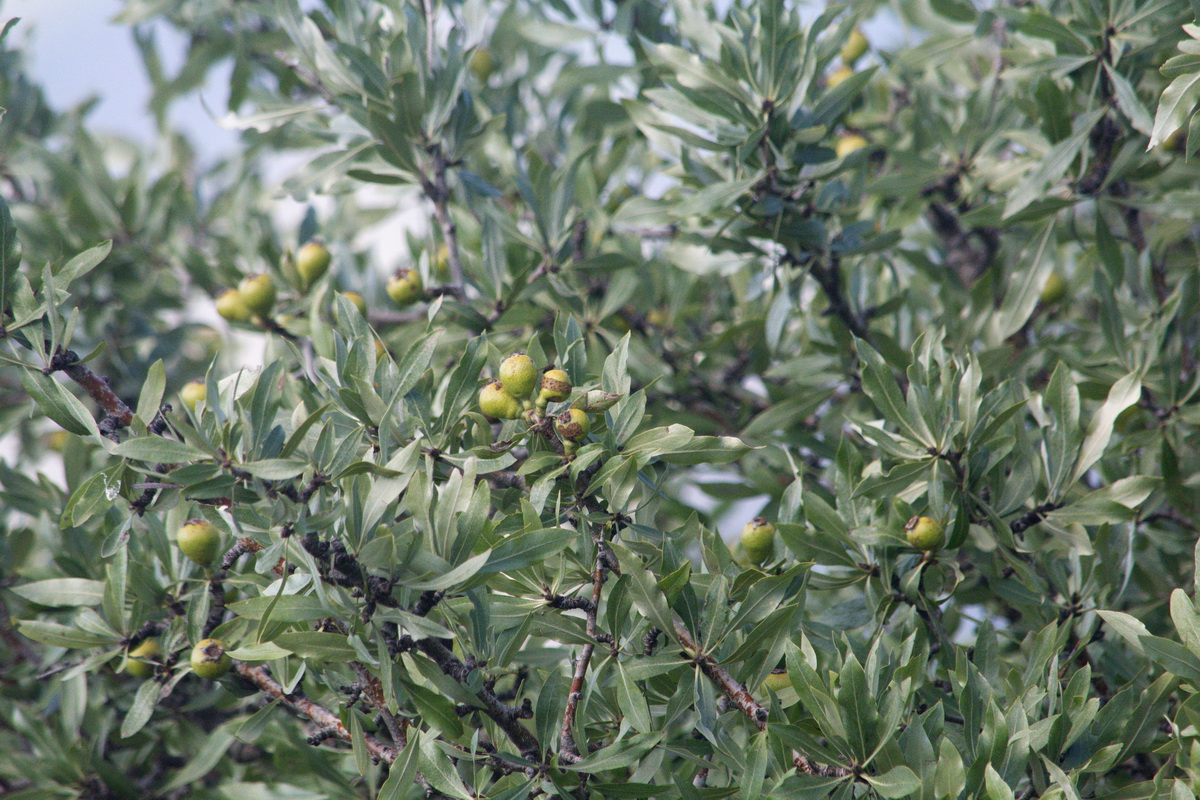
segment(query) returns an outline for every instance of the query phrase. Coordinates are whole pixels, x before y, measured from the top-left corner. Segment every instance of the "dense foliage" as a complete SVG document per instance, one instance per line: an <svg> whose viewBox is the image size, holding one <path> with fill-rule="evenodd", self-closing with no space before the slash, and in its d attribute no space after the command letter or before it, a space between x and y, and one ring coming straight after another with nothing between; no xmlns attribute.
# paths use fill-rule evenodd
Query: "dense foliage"
<svg viewBox="0 0 1200 800"><path fill-rule="evenodd" d="M519 0L125 1L123 13L144 58L161 135L152 150L90 131L87 108L49 108L6 28L0 60L0 334L0 424L10 446L0 473L0 795L24 798L788 798L1193 798L1200 787L1200 612L1194 599L1200 463L1200 288L1197 167L1200 40L1197 0L870 0L817 10L778 0ZM168 121L175 101L216 79L229 80L223 124L242 131L237 153L206 165ZM170 26L189 42L182 68L171 74L156 40ZM299 225L280 212L287 194L310 205ZM739 539L747 500L761 518Z"/></svg>

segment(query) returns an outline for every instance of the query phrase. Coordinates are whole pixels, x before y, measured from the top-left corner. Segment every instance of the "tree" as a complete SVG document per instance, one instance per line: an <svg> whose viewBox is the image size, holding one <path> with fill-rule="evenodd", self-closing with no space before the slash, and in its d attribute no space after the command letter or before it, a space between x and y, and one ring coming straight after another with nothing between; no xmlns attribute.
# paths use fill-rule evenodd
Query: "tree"
<svg viewBox="0 0 1200 800"><path fill-rule="evenodd" d="M1195 0L868 1L806 15L789 2L448 3L255 1L164 4L128 0L124 10L151 76L161 139L152 151L89 132L87 109L52 110L4 40L0 284L4 339L2 424L16 457L0 468L5 509L0 547L0 789L13 798L573 797L1193 798L1198 787L1200 615L1196 602L1199 293L1195 111L1199 71ZM244 131L237 154L206 167L166 121L171 103L229 66L229 122ZM401 264L385 263L363 238L400 211L429 221L409 235ZM299 226L284 224L266 170L296 163L282 191L313 204ZM189 42L183 67L168 75L151 31L173 25ZM530 377L499 365L522 351L551 392L513 390ZM738 542L741 504L756 499L751 555ZM842 47L872 18L866 56ZM249 367L230 333L265 348Z"/></svg>

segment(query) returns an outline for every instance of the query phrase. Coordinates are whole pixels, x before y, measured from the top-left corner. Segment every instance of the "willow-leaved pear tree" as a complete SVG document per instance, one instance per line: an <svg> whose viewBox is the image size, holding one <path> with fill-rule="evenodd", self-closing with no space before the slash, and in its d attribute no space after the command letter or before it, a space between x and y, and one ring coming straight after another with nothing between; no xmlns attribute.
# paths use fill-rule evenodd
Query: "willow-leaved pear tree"
<svg viewBox="0 0 1200 800"><path fill-rule="evenodd" d="M0 793L9 798L493 798L919 798L1193 800L1200 785L1200 614L1196 602L1200 467L1200 167L1198 0L863 0L825 8L780 0L412 0L211 0L181 3L124 0L122 11L151 80L152 146L95 133L85 106L53 109L24 65L17 22L0 38L0 432ZM198 87L220 85L239 144L214 162L192 151L206 130L172 130L170 110ZM157 35L171 29L186 52L166 54Z"/></svg>

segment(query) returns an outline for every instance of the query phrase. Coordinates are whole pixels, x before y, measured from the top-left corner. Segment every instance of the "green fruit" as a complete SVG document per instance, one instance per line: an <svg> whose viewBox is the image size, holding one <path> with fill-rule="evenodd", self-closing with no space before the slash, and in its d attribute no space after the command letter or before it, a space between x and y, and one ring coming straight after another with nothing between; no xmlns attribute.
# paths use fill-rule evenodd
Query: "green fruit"
<svg viewBox="0 0 1200 800"><path fill-rule="evenodd" d="M145 661L133 660L139 658L152 660L161 653L160 647L156 639L147 639L139 645L128 652L128 658L125 665L125 672L138 678L145 679L150 678L154 673L154 665Z"/></svg>
<svg viewBox="0 0 1200 800"><path fill-rule="evenodd" d="M538 372L533 360L523 353L514 353L502 362L499 369L499 378L505 390L518 399L527 399L538 382Z"/></svg>
<svg viewBox="0 0 1200 800"><path fill-rule="evenodd" d="M843 65L828 75L827 82L827 88L832 89L836 87L855 74L853 69L849 66Z"/></svg>
<svg viewBox="0 0 1200 800"><path fill-rule="evenodd" d="M925 551L934 551L939 549L945 544L944 527L939 521L927 516L912 517L904 528L907 540L912 547Z"/></svg>
<svg viewBox="0 0 1200 800"><path fill-rule="evenodd" d="M1039 298L1041 304L1047 306L1056 304L1064 299L1068 290L1068 286L1066 281L1060 273L1056 272L1052 272L1048 277L1042 288Z"/></svg>
<svg viewBox="0 0 1200 800"><path fill-rule="evenodd" d="M389 297L399 306L407 306L420 300L424 293L423 283L419 273L413 269L399 271L388 280L385 288Z"/></svg>
<svg viewBox="0 0 1200 800"><path fill-rule="evenodd" d="M586 438L590 429L590 419L586 412L578 408L569 408L557 416L554 423L556 432L564 442L579 443Z"/></svg>
<svg viewBox="0 0 1200 800"><path fill-rule="evenodd" d="M540 390L538 397L538 404L543 407L549 402L561 402L566 400L570 395L572 387L569 377L565 371L558 369L551 369L544 372L541 379Z"/></svg>
<svg viewBox="0 0 1200 800"><path fill-rule="evenodd" d="M792 685L786 670L780 669L776 669L764 679L762 686L764 690L769 689L777 694Z"/></svg>
<svg viewBox="0 0 1200 800"><path fill-rule="evenodd" d="M520 401L505 390L500 381L493 381L484 386L479 392L479 403L480 409L485 416L495 419L516 419L522 416L524 410Z"/></svg>
<svg viewBox="0 0 1200 800"><path fill-rule="evenodd" d="M221 539L220 535L213 525L201 519L190 519L177 532L177 542L184 555L197 564L206 567L212 563L220 551Z"/></svg>
<svg viewBox="0 0 1200 800"><path fill-rule="evenodd" d="M478 80L482 83L487 83L494 71L495 65L493 56L490 49L480 46L472 55L469 61L469 68Z"/></svg>
<svg viewBox="0 0 1200 800"><path fill-rule="evenodd" d="M228 321L238 323L244 323L250 321L253 316L253 312L246 304L240 292L236 289L227 289L216 299L216 308L219 315Z"/></svg>
<svg viewBox="0 0 1200 800"><path fill-rule="evenodd" d="M843 134L838 140L835 146L835 151L839 159L843 158L856 151L869 146L869 141L862 136L857 134Z"/></svg>
<svg viewBox="0 0 1200 800"><path fill-rule="evenodd" d="M741 543L746 556L752 563L760 565L772 558L774 554L774 546L775 526L763 517L757 517L744 525L741 536Z"/></svg>
<svg viewBox="0 0 1200 800"><path fill-rule="evenodd" d="M206 386L204 382L200 381L190 381L180 391L180 396L183 403L190 409L194 411L199 403L206 401Z"/></svg>
<svg viewBox="0 0 1200 800"><path fill-rule="evenodd" d="M276 291L273 280L269 274L256 274L244 278L239 284L238 289L247 308L255 315L262 317L269 315L275 303L276 297Z"/></svg>
<svg viewBox="0 0 1200 800"><path fill-rule="evenodd" d="M330 251L321 243L314 241L309 241L298 249L295 258L295 265L302 284L302 288L306 290L318 281L327 271L331 263L332 257Z"/></svg>
<svg viewBox="0 0 1200 800"><path fill-rule="evenodd" d="M225 643L217 639L204 639L197 644L192 651L190 661L193 671L202 678L211 679L219 678L228 672L232 666L232 660L227 651Z"/></svg>
<svg viewBox="0 0 1200 800"><path fill-rule="evenodd" d="M868 48L868 42L865 36L858 28L854 28L851 32L839 55L843 63L847 65L852 65L865 54Z"/></svg>
<svg viewBox="0 0 1200 800"><path fill-rule="evenodd" d="M366 302L362 295L356 292L349 291L339 293L344 297L350 301L358 310L361 315L365 316L367 312L367 307Z"/></svg>

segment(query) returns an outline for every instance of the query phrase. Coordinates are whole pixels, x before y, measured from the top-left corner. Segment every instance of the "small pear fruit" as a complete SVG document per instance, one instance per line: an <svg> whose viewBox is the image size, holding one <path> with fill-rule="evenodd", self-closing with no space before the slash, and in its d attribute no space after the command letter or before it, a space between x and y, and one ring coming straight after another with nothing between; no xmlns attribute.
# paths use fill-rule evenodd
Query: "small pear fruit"
<svg viewBox="0 0 1200 800"><path fill-rule="evenodd" d="M907 540L912 547L924 551L935 551L941 548L945 543L945 537L944 526L939 521L927 516L918 516L910 519L904 529Z"/></svg>
<svg viewBox="0 0 1200 800"><path fill-rule="evenodd" d="M221 539L220 534L212 524L202 519L190 519L177 531L176 540L184 555L197 564L206 567L212 564L220 551Z"/></svg>
<svg viewBox="0 0 1200 800"><path fill-rule="evenodd" d="M774 554L775 544L775 526L763 517L757 517L744 525L741 536L741 543L744 551L749 560L756 565L760 565L772 558Z"/></svg>
<svg viewBox="0 0 1200 800"><path fill-rule="evenodd" d="M220 678L232 668L232 659L229 655L225 643L220 640L208 638L199 642L192 651L190 661L193 671L202 678L213 680Z"/></svg>

